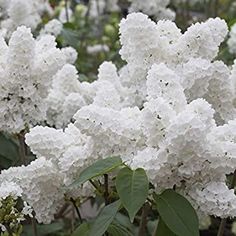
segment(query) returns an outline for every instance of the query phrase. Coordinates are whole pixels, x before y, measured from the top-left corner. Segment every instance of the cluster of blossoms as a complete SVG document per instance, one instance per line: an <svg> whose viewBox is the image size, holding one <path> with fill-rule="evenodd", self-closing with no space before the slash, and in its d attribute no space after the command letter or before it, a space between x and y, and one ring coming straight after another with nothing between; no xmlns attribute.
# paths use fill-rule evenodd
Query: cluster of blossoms
<svg viewBox="0 0 236 236"><path fill-rule="evenodd" d="M230 53L235 54L236 54L236 24L234 24L231 28L229 35L229 38L227 42L229 50Z"/></svg>
<svg viewBox="0 0 236 236"><path fill-rule="evenodd" d="M0 118L0 130L12 133L17 133L24 129L27 126L35 124L40 121L45 120L47 108L44 101L48 95L53 76L66 62L71 60L70 48L66 48L62 50L56 48L55 37L48 35L46 35L37 40L34 39L29 29L24 26L20 26L12 35L7 45L2 36L0 39L0 49L1 53L0 58L0 69L1 73L0 78L0 109L1 113Z"/></svg>
<svg viewBox="0 0 236 236"><path fill-rule="evenodd" d="M151 0L147 1L139 0L128 0L131 2L131 6L129 7L129 11L130 13L135 12L142 12L147 15L155 17L156 21L165 19L174 20L175 18L175 12L168 8L167 9L168 4L169 6L170 0Z"/></svg>
<svg viewBox="0 0 236 236"><path fill-rule="evenodd" d="M7 37L9 37L14 30L19 26L23 25L32 29L33 30L35 30L37 26L41 23L41 17L45 12L49 14L52 14L52 10L48 2L48 0L26 0L28 1L22 0L1 0L0 3L0 18L1 20L0 27L4 33L5 32Z"/></svg>
<svg viewBox="0 0 236 236"><path fill-rule="evenodd" d="M91 193L90 185L85 185L82 190L68 191L64 187L70 185L82 170L98 159L118 155L133 168L141 167L145 169L150 180L158 191L175 187L177 191L188 197L199 212L220 217L236 216L236 197L226 184L226 175L233 173L236 168L236 123L235 102L236 66L231 70L221 61L215 61L220 45L228 31L226 23L218 18L195 24L182 34L179 28L172 21L161 21L155 23L142 13L132 13L120 23L121 56L127 63L119 72L111 62L104 62L99 69L98 80L92 83L79 82L76 68L67 64L53 76L52 87L46 100L48 123L60 129L39 126L33 127L26 136L26 142L38 159L27 166L9 168L1 173L0 182L13 182L22 189L22 197L34 210L39 222L49 223L64 201L64 195L87 196ZM16 65L11 71L15 71Z"/></svg>

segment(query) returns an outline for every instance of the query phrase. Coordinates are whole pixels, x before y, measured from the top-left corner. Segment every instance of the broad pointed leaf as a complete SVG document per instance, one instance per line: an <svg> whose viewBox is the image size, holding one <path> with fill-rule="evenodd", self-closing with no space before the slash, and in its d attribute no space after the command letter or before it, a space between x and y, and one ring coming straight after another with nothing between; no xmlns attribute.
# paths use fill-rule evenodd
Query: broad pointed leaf
<svg viewBox="0 0 236 236"><path fill-rule="evenodd" d="M91 229L89 233L89 236L102 236L107 230L110 225L114 219L121 205L121 204L120 200L117 201L105 207L104 207L100 213L91 226Z"/></svg>
<svg viewBox="0 0 236 236"><path fill-rule="evenodd" d="M80 225L79 225L77 229L73 232L71 236L87 236L89 235L90 225L88 223L84 223Z"/></svg>
<svg viewBox="0 0 236 236"><path fill-rule="evenodd" d="M132 170L127 167L121 169L116 179L116 187L122 203L128 212L131 221L133 222L135 216L138 211L142 206L147 198L148 195L149 183L147 176L144 170L140 168L135 170Z"/></svg>
<svg viewBox="0 0 236 236"><path fill-rule="evenodd" d="M121 158L117 157L108 157L110 158L103 159L96 162L81 172L80 176L79 177L72 185L73 186L78 186L84 183L89 180L102 175L110 172L123 164Z"/></svg>
<svg viewBox="0 0 236 236"><path fill-rule="evenodd" d="M169 229L173 232L178 236L199 236L199 232L198 228L199 224L197 215L195 211L191 205L188 200L181 195L177 193L173 190L169 189L170 190L165 190L162 194L158 195L154 195L154 198L156 202L157 208L158 211L162 219Z"/></svg>

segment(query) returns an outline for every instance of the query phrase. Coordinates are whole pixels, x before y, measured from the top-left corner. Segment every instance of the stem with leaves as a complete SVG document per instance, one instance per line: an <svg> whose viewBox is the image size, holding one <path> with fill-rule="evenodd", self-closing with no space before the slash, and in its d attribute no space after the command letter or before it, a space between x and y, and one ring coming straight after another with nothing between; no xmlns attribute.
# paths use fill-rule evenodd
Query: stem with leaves
<svg viewBox="0 0 236 236"><path fill-rule="evenodd" d="M222 236L224 235L225 225L226 227L227 218L222 219L221 221L217 235L218 236ZM232 181L230 187L232 189L233 189L236 183L236 169L233 175Z"/></svg>

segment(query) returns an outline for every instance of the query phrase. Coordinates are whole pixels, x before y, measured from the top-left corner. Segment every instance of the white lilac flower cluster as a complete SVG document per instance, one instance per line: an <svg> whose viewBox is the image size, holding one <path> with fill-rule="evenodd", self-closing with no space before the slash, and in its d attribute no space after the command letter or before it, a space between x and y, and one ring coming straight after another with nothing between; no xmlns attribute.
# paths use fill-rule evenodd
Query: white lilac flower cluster
<svg viewBox="0 0 236 236"><path fill-rule="evenodd" d="M6 31L7 36L8 38L15 29L19 26L23 25L32 29L33 30L35 30L37 26L41 23L41 16L46 12L51 15L53 10L52 10L48 2L48 0L26 0L28 1L22 0L1 0L0 3L0 16L1 20L0 27L1 29Z"/></svg>
<svg viewBox="0 0 236 236"><path fill-rule="evenodd" d="M57 19L53 19L51 20L46 24L45 24L44 28L42 28L40 32L40 36L38 37L42 37L41 36L46 34L55 36L56 37L60 34L63 28L63 24L58 20Z"/></svg>
<svg viewBox="0 0 236 236"><path fill-rule="evenodd" d="M236 24L235 24L233 25L232 26L229 34L229 38L227 42L227 43L229 50L230 53L235 54L236 54Z"/></svg>
<svg viewBox="0 0 236 236"><path fill-rule="evenodd" d="M130 13L135 12L142 12L147 15L155 17L156 21L165 19L174 20L175 18L175 12L168 8L166 7L170 4L170 0L151 0L147 1L139 0L129 0L131 3L129 10Z"/></svg>
<svg viewBox="0 0 236 236"><path fill-rule="evenodd" d="M41 222L50 222L63 201L64 194L68 194L63 186L70 185L83 169L98 159L118 155L133 168L141 167L146 170L150 180L159 191L172 187L189 198L197 209L205 214L214 215L221 217L236 216L236 197L226 184L226 175L233 173L236 168L236 126L235 103L236 65L231 71L223 62L214 60L218 53L220 43L224 40L228 30L226 23L218 18L195 24L182 34L175 24L170 21L153 22L145 15L141 13L132 13L120 23L121 42L122 46L120 51L121 57L128 63L118 73L116 67L110 62L103 63L99 69L98 80L90 84L85 82L79 82L75 67L66 64L54 77L52 89L48 98L50 109L47 114L51 125L64 128L66 124L70 122L73 113L78 110L73 117L73 121L65 130L39 126L33 127L26 136L26 142L38 159L25 167L14 167L2 172L0 179L15 183L20 186L23 191L22 196L35 210L37 219ZM69 193L78 196L91 193L89 185L82 190Z"/></svg>
<svg viewBox="0 0 236 236"><path fill-rule="evenodd" d="M13 167L3 171L0 176L0 182L15 183L22 191L21 198L32 207L35 212L38 222L49 223L53 220L55 215L65 202L65 194L68 197L83 197L91 196L92 192L92 186L85 184L82 189L77 188L75 191L68 191L63 187L70 185L81 170L90 164L94 161L92 151L93 144L89 137L82 135L78 129L73 125L71 124L64 130L57 130L52 128L36 126L26 137L26 142L31 145L32 151L36 154L38 158L27 166ZM41 138L43 134L44 139Z"/></svg>
<svg viewBox="0 0 236 236"><path fill-rule="evenodd" d="M56 48L55 38L52 36L46 35L37 40L34 39L29 28L21 26L11 35L8 45L1 36L0 41L0 111L0 130L12 133L17 133L29 126L45 119L47 109L44 101L48 95L49 89L52 82L52 78L56 73L66 62L66 57L62 51Z"/></svg>

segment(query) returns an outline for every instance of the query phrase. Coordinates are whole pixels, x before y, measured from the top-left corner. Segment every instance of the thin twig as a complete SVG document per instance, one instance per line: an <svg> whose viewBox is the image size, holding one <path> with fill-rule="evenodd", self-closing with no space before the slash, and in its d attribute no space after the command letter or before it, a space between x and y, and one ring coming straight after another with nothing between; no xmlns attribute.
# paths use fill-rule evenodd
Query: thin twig
<svg viewBox="0 0 236 236"><path fill-rule="evenodd" d="M17 135L19 143L19 152L21 164L27 165L25 164L27 164L26 151L25 141L24 132L22 132Z"/></svg>
<svg viewBox="0 0 236 236"><path fill-rule="evenodd" d="M90 179L89 181L97 191L99 191L99 187Z"/></svg>
<svg viewBox="0 0 236 236"><path fill-rule="evenodd" d="M145 235L147 223L147 218L150 208L149 204L147 203L146 202L142 209L141 221L139 229L138 236L142 236Z"/></svg>
<svg viewBox="0 0 236 236"><path fill-rule="evenodd" d="M80 213L79 209L76 204L76 202L72 197L70 200L72 203L77 213L80 223L84 222L83 221L83 220Z"/></svg>
<svg viewBox="0 0 236 236"><path fill-rule="evenodd" d="M227 218L223 218L225 219L222 219L218 230L217 236L222 236L224 235L225 225L226 227ZM230 189L233 189L236 183L236 169L233 175L233 177L230 187Z"/></svg>

